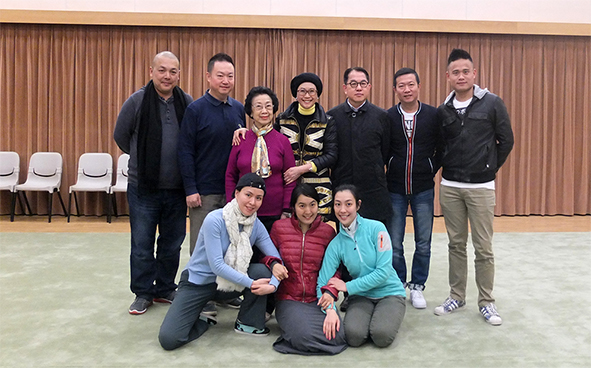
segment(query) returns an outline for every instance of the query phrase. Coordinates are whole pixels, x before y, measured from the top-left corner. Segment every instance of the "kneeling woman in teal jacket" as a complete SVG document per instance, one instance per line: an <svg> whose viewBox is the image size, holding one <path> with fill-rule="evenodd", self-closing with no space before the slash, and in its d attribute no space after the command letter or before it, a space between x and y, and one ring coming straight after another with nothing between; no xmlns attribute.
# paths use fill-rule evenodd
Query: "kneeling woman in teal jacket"
<svg viewBox="0 0 591 368"><path fill-rule="evenodd" d="M355 347L360 346L370 338L378 347L387 347L394 341L404 317L406 306L405 302L406 294L403 285L392 266L392 255L391 242L385 227L381 222L362 218L357 212L361 204L353 185L341 185L334 190L334 213L340 223L340 231L328 246L318 278L317 292L321 305L334 305L333 297L329 292L321 293L321 286L331 286L340 291L349 293L349 305L344 320L345 337L349 345ZM342 261L353 280L346 282L332 277Z"/></svg>

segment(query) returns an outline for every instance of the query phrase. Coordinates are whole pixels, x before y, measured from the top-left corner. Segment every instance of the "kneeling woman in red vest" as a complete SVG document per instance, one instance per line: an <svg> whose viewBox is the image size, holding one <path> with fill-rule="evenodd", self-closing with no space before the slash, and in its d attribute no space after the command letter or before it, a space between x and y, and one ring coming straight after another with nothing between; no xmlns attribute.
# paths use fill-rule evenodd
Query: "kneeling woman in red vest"
<svg viewBox="0 0 591 368"><path fill-rule="evenodd" d="M276 318L282 333L273 346L277 352L307 355L329 355L341 353L347 346L340 318L334 307L325 308L319 307L316 291L318 273L320 269L326 248L335 235L333 228L322 221L318 213L319 203L319 196L314 187L308 184L300 184L293 190L290 204L293 211L293 217L274 222L270 236L280 253L285 266L282 272L273 273L281 282L276 294ZM326 291L336 298L339 293L334 287L327 287ZM280 267L273 267L274 271L281 269Z"/></svg>

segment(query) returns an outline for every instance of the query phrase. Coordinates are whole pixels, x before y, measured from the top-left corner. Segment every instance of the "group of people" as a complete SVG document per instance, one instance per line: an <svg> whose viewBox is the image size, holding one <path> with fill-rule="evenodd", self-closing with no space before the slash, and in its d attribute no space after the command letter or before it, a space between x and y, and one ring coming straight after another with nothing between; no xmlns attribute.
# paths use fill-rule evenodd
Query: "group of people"
<svg viewBox="0 0 591 368"><path fill-rule="evenodd" d="M123 104L113 135L120 149L130 154L128 189L131 235L131 291L137 296L129 309L129 314L144 314L153 302L171 303L158 335L162 347L170 351L200 337L217 319L216 302L240 309L233 330L248 335L268 335L267 320L273 312L282 334L272 346L277 352L311 355L340 353L349 346L360 346L369 340L381 348L392 344L405 316L407 287L413 307L423 310L427 305L423 293L429 272L434 208L434 175L443 167L439 198L449 239L449 297L433 311L437 315L446 315L466 305L468 223L472 234L479 310L486 321L494 326L503 323L493 299L494 261L492 245L496 174L513 147L513 135L506 107L499 97L475 84L476 70L469 52L455 48L449 56L446 74L452 92L438 109L419 101L420 77L411 67L395 72L393 89L400 102L387 111L369 102L370 74L362 67L353 67L344 71L342 88L347 100L326 112L318 102L324 86L316 73L301 73L292 79L290 89L295 101L276 117L280 105L275 93L267 87L252 87L243 104L229 96L234 89L235 67L231 57L220 52L209 60L206 76L210 88L196 101L178 87L180 71L178 58L167 50L156 55L150 67L151 80ZM406 265L403 242L409 206L413 216L415 246L410 275ZM190 220L190 259L176 285L181 245L185 239L187 206ZM250 129L246 129L246 115L251 119Z"/></svg>

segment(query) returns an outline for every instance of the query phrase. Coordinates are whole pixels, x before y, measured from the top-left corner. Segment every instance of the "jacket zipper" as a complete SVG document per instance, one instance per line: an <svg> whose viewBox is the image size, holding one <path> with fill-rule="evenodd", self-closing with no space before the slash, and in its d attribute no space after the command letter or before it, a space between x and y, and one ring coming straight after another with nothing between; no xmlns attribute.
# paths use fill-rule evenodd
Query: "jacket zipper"
<svg viewBox="0 0 591 368"><path fill-rule="evenodd" d="M302 243L300 265L300 272L303 289L302 300L302 302L305 302L306 286L304 281L303 264L304 253L305 239L305 233L303 233L302 239Z"/></svg>

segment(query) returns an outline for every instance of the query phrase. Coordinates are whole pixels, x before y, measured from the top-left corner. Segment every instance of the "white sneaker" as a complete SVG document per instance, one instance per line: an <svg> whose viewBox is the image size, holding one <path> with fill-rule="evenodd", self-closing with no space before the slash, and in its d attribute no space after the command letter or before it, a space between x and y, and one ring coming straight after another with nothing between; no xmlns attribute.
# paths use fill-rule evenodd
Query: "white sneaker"
<svg viewBox="0 0 591 368"><path fill-rule="evenodd" d="M421 290L411 290L410 292L410 296L411 302L414 308L419 309L425 309L427 305L426 301Z"/></svg>
<svg viewBox="0 0 591 368"><path fill-rule="evenodd" d="M489 303L489 304L480 308L480 311L483 316L488 323L494 326L497 326L502 324L502 320L499 314L496 309L496 307L493 303Z"/></svg>
<svg viewBox="0 0 591 368"><path fill-rule="evenodd" d="M464 307L465 306L465 302L463 301L459 301L454 299L450 296L439 306L434 309L434 314L440 316L449 314Z"/></svg>

